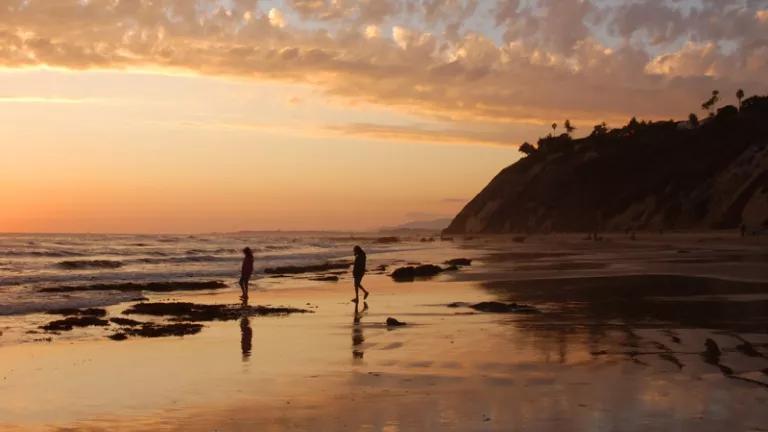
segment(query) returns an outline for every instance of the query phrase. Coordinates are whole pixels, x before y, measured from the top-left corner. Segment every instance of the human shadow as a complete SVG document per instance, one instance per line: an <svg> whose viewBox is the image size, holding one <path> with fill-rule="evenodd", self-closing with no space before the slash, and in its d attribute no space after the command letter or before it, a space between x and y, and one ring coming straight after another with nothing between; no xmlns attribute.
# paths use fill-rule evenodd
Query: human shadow
<svg viewBox="0 0 768 432"><path fill-rule="evenodd" d="M364 352L361 345L365 340L361 323L361 319L362 317L368 309L368 304L364 302L364 305L362 309L359 308L359 303L355 302L354 305L354 310L352 330L352 349L353 359L362 360L364 356Z"/></svg>
<svg viewBox="0 0 768 432"><path fill-rule="evenodd" d="M249 317L243 316L240 321L241 339L241 349L242 361L245 362L249 361L251 355L252 347L252 330Z"/></svg>

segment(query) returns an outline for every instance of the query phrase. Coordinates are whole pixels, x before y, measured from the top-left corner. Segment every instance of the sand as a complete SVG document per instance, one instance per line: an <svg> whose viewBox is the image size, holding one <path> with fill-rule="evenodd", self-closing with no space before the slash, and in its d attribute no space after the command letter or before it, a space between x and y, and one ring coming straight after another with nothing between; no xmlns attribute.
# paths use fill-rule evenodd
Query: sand
<svg viewBox="0 0 768 432"><path fill-rule="evenodd" d="M588 242L572 236L531 238L522 244L500 239L479 239L438 244L408 253L369 257L369 267L394 260L439 264L450 258L473 257L473 266L425 280L398 284L385 274L368 275L364 285L373 292L364 311L348 301L353 296L349 274L336 283L293 278L260 280L250 299L252 304L306 308L314 313L205 322L201 333L184 337L106 339L115 329L90 327L54 335L25 333L56 317L39 314L2 318L0 328L0 430L182 430L186 431L317 430L409 431L414 430L558 430L640 431L659 430L763 430L768 423L768 283L765 243L760 239L739 239L720 235L648 236L632 243L618 235L603 242ZM206 292L146 293L150 301L172 300L202 303L234 303L236 288ZM541 313L481 313L467 307L449 308L451 302L515 301L535 306ZM131 303L107 307L109 317L118 317ZM707 355L707 338L713 341L721 353L715 358ZM390 316L408 324L395 328L384 325Z"/></svg>

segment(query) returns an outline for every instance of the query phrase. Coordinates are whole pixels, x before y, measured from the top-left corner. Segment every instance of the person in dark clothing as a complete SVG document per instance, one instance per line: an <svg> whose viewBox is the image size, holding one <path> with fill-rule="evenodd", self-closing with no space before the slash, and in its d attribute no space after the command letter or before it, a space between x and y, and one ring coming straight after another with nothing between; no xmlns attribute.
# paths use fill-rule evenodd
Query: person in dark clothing
<svg viewBox="0 0 768 432"><path fill-rule="evenodd" d="M243 302L247 302L248 298L249 281L253 272L254 263L254 259L252 251L249 247L243 249L244 258L242 264L241 272L241 276L239 282L240 287L242 292L241 299Z"/></svg>
<svg viewBox="0 0 768 432"><path fill-rule="evenodd" d="M366 271L366 254L360 246L355 246L353 250L355 258L353 268L353 273L355 293L355 298L351 301L358 302L359 300L359 290L364 291L364 300L368 298L369 292L363 287L361 283Z"/></svg>

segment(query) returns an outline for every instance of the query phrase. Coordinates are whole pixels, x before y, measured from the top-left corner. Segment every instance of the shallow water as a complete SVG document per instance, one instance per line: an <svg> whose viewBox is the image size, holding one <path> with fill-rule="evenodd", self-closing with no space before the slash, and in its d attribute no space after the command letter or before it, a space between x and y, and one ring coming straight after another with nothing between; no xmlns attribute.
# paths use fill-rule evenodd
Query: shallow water
<svg viewBox="0 0 768 432"><path fill-rule="evenodd" d="M46 234L16 235L0 234L0 315L34 312L67 307L86 307L110 305L136 298L138 293L123 293L111 291L72 292L61 294L39 292L45 288L67 286L86 286L96 284L199 281L222 280L232 284L239 279L240 250L247 245L255 251L255 279L259 278L263 269L268 267L320 263L335 259L350 259L351 249L356 241L350 234L303 236L264 234L242 234L179 236L157 235L88 235ZM369 253L424 247L418 243L369 246Z"/></svg>
<svg viewBox="0 0 768 432"><path fill-rule="evenodd" d="M594 431L703 430L757 430L768 423L768 376L768 330L748 329L761 315L742 315L735 303L750 302L766 290L741 279L759 279L761 267L749 260L713 270L710 264L657 264L668 256L668 245L599 245L545 240L513 245L480 240L371 254L371 266L393 261L436 263L463 256L477 259L473 266L429 280L398 284L382 273L367 276L363 284L372 291L367 310L355 313L350 280L345 274L339 283L320 283L297 278L259 280L255 286L251 303L304 307L315 313L282 317L259 317L223 322L206 322L201 334L181 338L137 339L115 342L105 338L115 329L90 328L54 335L28 334L5 327L0 340L0 429L17 430L281 430L375 430L386 431L435 430L585 430ZM477 313L468 308L448 308L449 302L518 301L536 305L543 313L531 315ZM152 301L168 299L204 303L234 303L238 291L233 288L207 292L143 293ZM719 301L721 313L709 322L687 319L686 312L702 297ZM558 260L603 262L603 280L593 284L597 269L575 266L545 274L535 265L543 261L556 266ZM8 317L17 329L32 329L52 318L41 313ZM708 283L715 291L693 292L689 281L713 272L721 275ZM723 352L715 365L704 356L707 338L715 341ZM635 277L659 268L678 276L661 283L653 277ZM408 323L405 327L388 328L384 323L389 316ZM714 248L739 247L752 257L762 249L730 244ZM109 316L120 316L127 303L107 307ZM517 254L515 260L493 258L498 251ZM741 347L747 340L759 355L748 355ZM543 256L547 250L568 251L568 255ZM733 370L726 376L718 364ZM51 342L33 340L51 336ZM659 310L658 301L670 306Z"/></svg>

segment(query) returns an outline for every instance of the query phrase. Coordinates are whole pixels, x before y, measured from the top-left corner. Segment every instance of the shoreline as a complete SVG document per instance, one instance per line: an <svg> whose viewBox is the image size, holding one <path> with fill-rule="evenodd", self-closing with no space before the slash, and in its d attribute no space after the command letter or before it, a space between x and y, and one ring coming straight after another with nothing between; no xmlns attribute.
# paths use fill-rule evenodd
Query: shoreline
<svg viewBox="0 0 768 432"><path fill-rule="evenodd" d="M48 342L5 344L14 334L0 334L0 428L14 431L47 430L70 427L85 430L252 430L259 427L286 430L326 429L331 430L532 430L637 430L637 425L653 423L655 429L749 429L768 422L768 414L761 409L768 401L768 357L768 327L757 321L768 312L768 288L742 285L712 288L717 295L672 295L685 278L664 285L638 278L636 291L648 290L628 309L614 306L627 300L607 297L587 281L594 272L602 273L602 282L616 280L615 271L638 266L650 273L659 268L679 266L689 276L712 271L712 263L655 263L647 258L698 254L678 254L664 243L616 242L596 249L580 241L531 240L527 243L473 242L438 244L434 248L392 252L371 257L370 269L379 261L437 263L462 256L476 261L461 270L411 282L396 282L385 274L369 274L363 284L373 292L363 313L348 300L354 294L347 274L338 282L318 282L296 278L258 279L251 304L308 308L315 313L275 317L243 317L237 320L204 322L198 335L110 341L102 328L75 329ZM739 276L747 273L768 283L763 250L728 240L706 254L742 254L749 258L721 265L717 272ZM231 288L207 292L145 293L150 301L187 301L199 304L233 304L238 290ZM540 314L494 313L448 307L452 302L475 303L484 301L518 302L535 306ZM710 319L691 325L664 318L667 309L690 311L715 305L725 325ZM610 261L608 268L559 268L560 263ZM37 324L38 315L14 316L18 329ZM109 317L121 316L131 302L105 308ZM727 330L732 321L752 324L749 331ZM717 358L706 357L710 338L721 352ZM394 328L385 325L389 316L408 324ZM575 283L585 283L583 299L570 287ZM549 288L530 284L531 280L545 281ZM659 286L670 291L659 300Z"/></svg>

